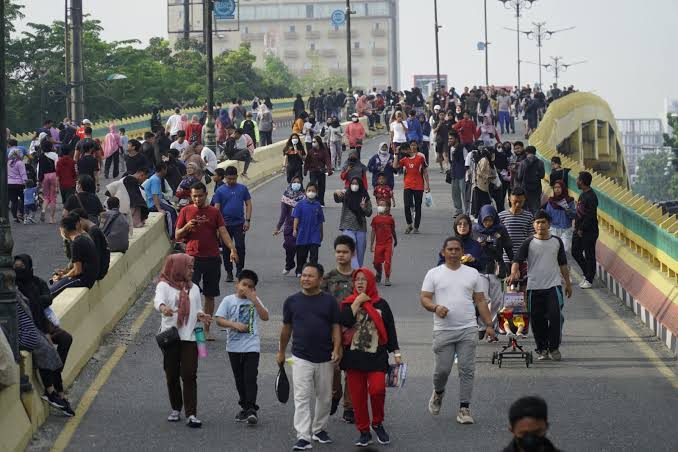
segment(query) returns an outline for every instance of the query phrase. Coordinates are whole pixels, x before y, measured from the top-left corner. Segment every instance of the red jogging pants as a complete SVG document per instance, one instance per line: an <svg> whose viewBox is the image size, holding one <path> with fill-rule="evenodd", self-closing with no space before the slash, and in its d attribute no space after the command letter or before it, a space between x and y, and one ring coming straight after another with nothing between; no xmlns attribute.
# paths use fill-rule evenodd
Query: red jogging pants
<svg viewBox="0 0 678 452"><path fill-rule="evenodd" d="M368 432L370 429L370 419L367 399L369 394L372 415L372 425L379 425L383 423L384 417L384 408L386 388L385 387L385 372L379 371L373 371L347 370L346 372L350 394L355 416L355 422L357 429L361 432Z"/></svg>
<svg viewBox="0 0 678 452"><path fill-rule="evenodd" d="M384 269L386 277L389 278L391 274L391 267L393 251L393 247L392 244L387 244L383 245L375 244L374 261L373 263L376 270L379 271L381 270L381 264L384 263Z"/></svg>

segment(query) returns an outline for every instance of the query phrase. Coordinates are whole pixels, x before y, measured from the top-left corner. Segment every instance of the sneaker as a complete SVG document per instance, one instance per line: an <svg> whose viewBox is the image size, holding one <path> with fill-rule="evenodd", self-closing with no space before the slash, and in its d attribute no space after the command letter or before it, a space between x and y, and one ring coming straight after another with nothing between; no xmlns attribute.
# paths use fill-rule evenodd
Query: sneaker
<svg viewBox="0 0 678 452"><path fill-rule="evenodd" d="M180 419L180 412L176 410L172 410L170 414L168 415L167 420L169 422L178 422Z"/></svg>
<svg viewBox="0 0 678 452"><path fill-rule="evenodd" d="M202 423L195 415L191 415L188 419L186 425L191 428L200 428L202 427Z"/></svg>
<svg viewBox="0 0 678 452"><path fill-rule="evenodd" d="M37 223L34 218L30 217L29 219L28 217L28 221L32 224L37 224Z"/></svg>
<svg viewBox="0 0 678 452"><path fill-rule="evenodd" d="M593 287L592 283L585 279L579 284L579 287L582 289L589 289Z"/></svg>
<svg viewBox="0 0 678 452"><path fill-rule="evenodd" d="M434 389L431 396L429 401L428 408L430 414L435 416L439 415L443 399L444 393L438 394Z"/></svg>
<svg viewBox="0 0 678 452"><path fill-rule="evenodd" d="M555 361L560 361L562 360L562 356L559 350L557 349L553 350L552 349L549 353L550 358Z"/></svg>
<svg viewBox="0 0 678 452"><path fill-rule="evenodd" d="M63 409L65 406L64 400L60 398L56 392L56 391L49 393L47 391L40 397L44 400L48 402L51 406L59 409Z"/></svg>
<svg viewBox="0 0 678 452"><path fill-rule="evenodd" d="M316 441L322 444L328 444L333 442L333 441L329 435L324 431L319 431L321 432L314 433L312 436L312 440Z"/></svg>
<svg viewBox="0 0 678 452"><path fill-rule="evenodd" d="M349 424L354 424L355 422L355 418L353 410L346 409L343 414L342 419L345 422Z"/></svg>
<svg viewBox="0 0 678 452"><path fill-rule="evenodd" d="M290 273L291 269L283 269L282 274L282 275L286 276Z"/></svg>
<svg viewBox="0 0 678 452"><path fill-rule="evenodd" d="M331 406L330 415L334 415L336 412L337 411L340 400L340 398L332 398Z"/></svg>
<svg viewBox="0 0 678 452"><path fill-rule="evenodd" d="M305 450L312 449L312 445L310 442L303 439L299 439L293 446L293 450Z"/></svg>
<svg viewBox="0 0 678 452"><path fill-rule="evenodd" d="M413 232L411 233L416 234L420 234L420 233L418 228L414 228Z"/></svg>
<svg viewBox="0 0 678 452"><path fill-rule="evenodd" d="M40 221L44 223L45 221L45 212L42 212L41 210L40 217Z"/></svg>
<svg viewBox="0 0 678 452"><path fill-rule="evenodd" d="M242 410L236 414L235 418L235 422L239 423L243 423L247 421L247 412L244 410Z"/></svg>
<svg viewBox="0 0 678 452"><path fill-rule="evenodd" d="M69 402L64 397L62 400L65 406L61 409L62 413L67 417L71 417L75 416L75 412L74 411L71 407Z"/></svg>
<svg viewBox="0 0 678 452"><path fill-rule="evenodd" d="M227 272L226 282L234 282L234 279L233 274L229 272L228 274Z"/></svg>
<svg viewBox="0 0 678 452"><path fill-rule="evenodd" d="M538 361L549 360L550 358L548 351L541 351L537 350L536 352Z"/></svg>
<svg viewBox="0 0 678 452"><path fill-rule="evenodd" d="M366 447L370 444L372 443L372 438L371 434L368 430L367 432L360 432L360 436L358 440L355 442L355 446L362 447Z"/></svg>
<svg viewBox="0 0 678 452"><path fill-rule="evenodd" d="M409 234L413 231L413 227L410 225L408 225L404 232L405 234Z"/></svg>
<svg viewBox="0 0 678 452"><path fill-rule="evenodd" d="M379 283L381 282L382 278L382 272L377 272L375 276L376 282Z"/></svg>
<svg viewBox="0 0 678 452"><path fill-rule="evenodd" d="M26 225L31 224L29 220L28 219L24 219L23 224Z"/></svg>
<svg viewBox="0 0 678 452"><path fill-rule="evenodd" d="M298 278L302 277L301 276L301 273L295 273L295 277Z"/></svg>
<svg viewBox="0 0 678 452"><path fill-rule="evenodd" d="M462 407L459 411L456 418L457 422L461 424L473 424L474 420L471 415L470 408L466 407Z"/></svg>
<svg viewBox="0 0 678 452"><path fill-rule="evenodd" d="M392 284L390 280L391 279L387 277L385 280L384 285L387 286L391 286Z"/></svg>
<svg viewBox="0 0 678 452"><path fill-rule="evenodd" d="M380 444L385 445L390 443L390 438L388 434L385 430L382 424L379 425L373 425L372 428L377 437L377 440Z"/></svg>
<svg viewBox="0 0 678 452"><path fill-rule="evenodd" d="M251 410L247 413L246 417L246 421L248 425L256 425L258 422L258 417L255 410Z"/></svg>

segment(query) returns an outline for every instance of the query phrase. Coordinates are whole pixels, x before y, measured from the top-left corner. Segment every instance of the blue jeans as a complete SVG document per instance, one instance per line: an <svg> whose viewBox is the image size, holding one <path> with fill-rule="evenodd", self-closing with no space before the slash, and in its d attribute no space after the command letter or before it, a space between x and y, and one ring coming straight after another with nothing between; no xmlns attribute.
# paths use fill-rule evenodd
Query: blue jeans
<svg viewBox="0 0 678 452"><path fill-rule="evenodd" d="M355 269L362 267L363 265L366 247L366 241L367 233L364 231L357 231L345 229L341 231L344 235L351 237L355 241L356 247L356 251L352 259L352 268Z"/></svg>
<svg viewBox="0 0 678 452"><path fill-rule="evenodd" d="M509 132L510 122L510 113L507 111L499 111L498 114L498 120L500 125L500 129L502 134L507 133Z"/></svg>

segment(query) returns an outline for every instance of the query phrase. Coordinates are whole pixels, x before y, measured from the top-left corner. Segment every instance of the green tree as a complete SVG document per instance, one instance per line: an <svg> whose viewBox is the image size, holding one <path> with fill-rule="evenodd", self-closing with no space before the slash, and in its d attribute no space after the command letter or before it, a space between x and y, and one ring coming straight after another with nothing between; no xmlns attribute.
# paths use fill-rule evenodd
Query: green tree
<svg viewBox="0 0 678 452"><path fill-rule="evenodd" d="M641 159L638 166L637 182L633 185L633 191L644 196L652 201L664 201L678 199L678 173L671 167L669 157L671 154L667 152L661 152L653 154L648 154Z"/></svg>
<svg viewBox="0 0 678 452"><path fill-rule="evenodd" d="M678 114L673 113L667 115L667 122L671 133L664 133L664 146L668 146L672 148L673 154L673 165L674 171L678 171Z"/></svg>

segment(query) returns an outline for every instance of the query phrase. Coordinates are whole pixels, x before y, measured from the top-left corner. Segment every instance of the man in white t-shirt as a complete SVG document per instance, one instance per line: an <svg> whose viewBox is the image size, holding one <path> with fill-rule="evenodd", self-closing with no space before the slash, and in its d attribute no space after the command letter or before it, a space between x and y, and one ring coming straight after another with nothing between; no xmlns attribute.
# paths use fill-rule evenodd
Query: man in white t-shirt
<svg viewBox="0 0 678 452"><path fill-rule="evenodd" d="M169 132L171 139L175 138L180 129L181 121L180 109L176 108L173 115L168 118L165 128L165 130Z"/></svg>
<svg viewBox="0 0 678 452"><path fill-rule="evenodd" d="M176 141L171 142L170 149L174 149L178 151L180 156L182 155L185 150L189 147L189 142L185 139L186 135L186 132L182 130L177 131Z"/></svg>
<svg viewBox="0 0 678 452"><path fill-rule="evenodd" d="M201 157L205 161L207 169L210 173L214 174L218 164L218 160L216 155L214 151L198 142L195 146L196 151L200 153Z"/></svg>
<svg viewBox="0 0 678 452"><path fill-rule="evenodd" d="M464 252L461 240L451 236L444 241L442 253L445 259L444 264L429 270L422 284L420 302L427 311L434 313L433 340L434 362L433 391L428 408L432 415L439 415L446 385L456 354L460 381L460 408L456 419L459 424L472 424L474 421L470 413L470 404L473 387L476 354L477 334L476 307L484 324L492 325L492 319L483 292L483 286L478 271L460 263ZM488 337L495 338L495 330L489 325L485 330Z"/></svg>

